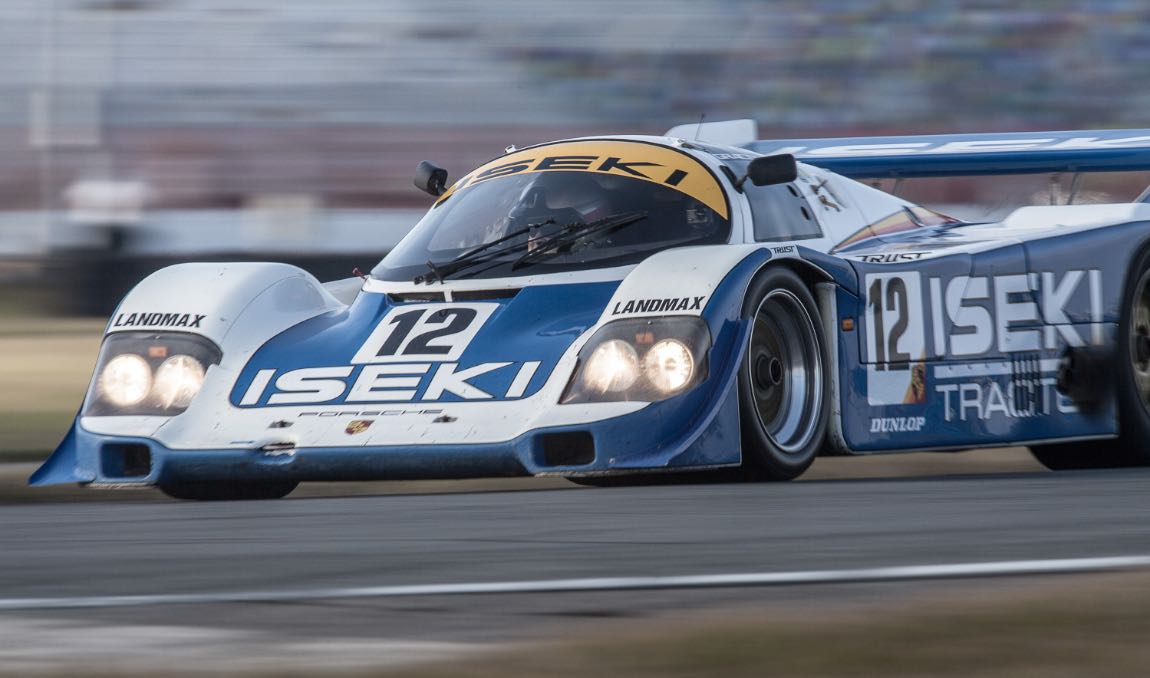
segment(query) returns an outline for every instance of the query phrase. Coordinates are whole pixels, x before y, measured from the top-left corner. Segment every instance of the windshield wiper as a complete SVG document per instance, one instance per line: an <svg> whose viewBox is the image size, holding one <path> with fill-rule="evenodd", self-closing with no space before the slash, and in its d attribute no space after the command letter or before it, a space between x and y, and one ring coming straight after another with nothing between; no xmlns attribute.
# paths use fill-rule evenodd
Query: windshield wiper
<svg viewBox="0 0 1150 678"><path fill-rule="evenodd" d="M639 222L647 217L647 212L637 211L616 214L596 220L586 224L571 224L551 236L536 241L532 248L511 264L511 271L570 251L574 245L595 235L615 230Z"/></svg>
<svg viewBox="0 0 1150 678"><path fill-rule="evenodd" d="M437 280L442 283L446 277L475 266L493 261L503 255L525 249L529 250L511 264L512 270L561 254L578 242L591 236L626 226L646 218L648 212L629 212L609 216L589 223L576 222L563 225L555 234L534 240L530 239L501 248L491 249L496 245L528 233L545 225L556 223L551 219L530 225L468 251L445 263L427 262L429 272L415 277L413 282L430 284Z"/></svg>
<svg viewBox="0 0 1150 678"><path fill-rule="evenodd" d="M533 230L549 224L555 224L554 218L525 226L502 237L483 244L461 254L445 263L437 264L432 261L427 261L428 273L416 276L412 281L417 285L425 282L429 284L437 280L442 283L446 277L464 269L489 261L507 253L517 251L528 245L524 242L491 251L494 246L526 234Z"/></svg>

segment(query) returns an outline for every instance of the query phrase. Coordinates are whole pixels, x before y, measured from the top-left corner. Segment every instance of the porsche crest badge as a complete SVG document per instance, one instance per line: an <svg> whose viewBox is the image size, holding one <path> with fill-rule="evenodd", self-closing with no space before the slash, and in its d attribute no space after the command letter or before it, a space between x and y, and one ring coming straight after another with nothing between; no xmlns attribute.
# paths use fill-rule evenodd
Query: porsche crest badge
<svg viewBox="0 0 1150 678"><path fill-rule="evenodd" d="M362 432L368 429L373 422L373 420L353 420L345 427L345 433L349 435L354 435Z"/></svg>

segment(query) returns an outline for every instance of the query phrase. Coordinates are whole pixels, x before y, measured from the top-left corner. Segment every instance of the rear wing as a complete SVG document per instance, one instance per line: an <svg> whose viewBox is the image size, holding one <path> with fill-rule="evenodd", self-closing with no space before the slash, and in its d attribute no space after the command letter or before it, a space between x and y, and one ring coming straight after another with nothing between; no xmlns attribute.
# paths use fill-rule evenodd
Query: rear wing
<svg viewBox="0 0 1150 678"><path fill-rule="evenodd" d="M757 140L757 125L751 119L681 125L669 131L666 135L743 147L765 155L791 153L800 161L856 179L935 177L1049 173L1070 173L1150 170L1150 129L1140 129L903 136Z"/></svg>
<svg viewBox="0 0 1150 678"><path fill-rule="evenodd" d="M1101 131L1076 131L807 139L751 141L743 146L762 154L792 153L798 160L856 179L936 177L1049 173L1071 173L1150 170L1150 128Z"/></svg>

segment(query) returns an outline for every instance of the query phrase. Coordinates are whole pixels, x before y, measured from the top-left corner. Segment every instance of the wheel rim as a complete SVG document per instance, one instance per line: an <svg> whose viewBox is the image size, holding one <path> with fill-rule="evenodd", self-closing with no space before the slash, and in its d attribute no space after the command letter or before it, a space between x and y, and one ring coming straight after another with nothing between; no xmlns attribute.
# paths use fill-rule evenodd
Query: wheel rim
<svg viewBox="0 0 1150 678"><path fill-rule="evenodd" d="M1137 387L1144 407L1150 408L1150 270L1142 275L1137 285L1134 298L1130 328L1129 347L1131 364Z"/></svg>
<svg viewBox="0 0 1150 678"><path fill-rule="evenodd" d="M798 297L787 290L779 289L771 292L761 301L755 315L746 365L759 423L773 444L785 453L791 454L801 451L814 436L822 405L823 368L820 342L813 319ZM1146 315L1150 321L1150 305Z"/></svg>

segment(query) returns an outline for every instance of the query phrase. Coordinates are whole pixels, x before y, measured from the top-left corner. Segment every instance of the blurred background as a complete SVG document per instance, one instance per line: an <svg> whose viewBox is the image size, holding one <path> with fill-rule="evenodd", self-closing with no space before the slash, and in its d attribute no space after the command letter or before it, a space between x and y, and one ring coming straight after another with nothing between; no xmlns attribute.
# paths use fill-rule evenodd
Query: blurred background
<svg viewBox="0 0 1150 678"><path fill-rule="evenodd" d="M969 2L930 0L590 0L562 3L511 0L418 2L411 0L6 0L0 3L0 453L43 455L63 432L83 393L104 318L132 284L156 268L182 260L269 259L296 263L326 281L371 268L417 219L429 200L410 184L414 166L424 158L448 168L455 178L512 145L599 133L661 133L673 125L700 119L755 118L764 138L1146 126L1150 105L1150 5L1139 0ZM1050 195L1046 176L1007 181L954 181L906 186L907 196L965 216L985 216ZM1145 177L1091 177L1083 184L1086 199L1130 199L1144 186Z"/></svg>

